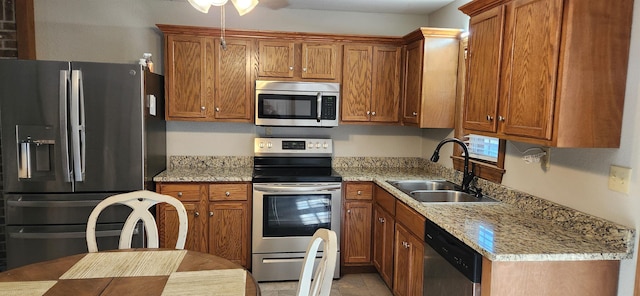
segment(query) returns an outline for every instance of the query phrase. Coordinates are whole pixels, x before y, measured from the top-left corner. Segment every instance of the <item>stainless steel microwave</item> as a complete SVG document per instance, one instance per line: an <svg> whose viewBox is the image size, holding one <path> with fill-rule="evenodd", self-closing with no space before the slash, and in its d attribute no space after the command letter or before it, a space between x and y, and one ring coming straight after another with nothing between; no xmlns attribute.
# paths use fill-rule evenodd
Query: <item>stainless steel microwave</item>
<svg viewBox="0 0 640 296"><path fill-rule="evenodd" d="M310 82L278 81L265 81L257 80L256 85L255 124L261 126L289 126L312 127L331 127L338 126L340 91L340 83Z"/></svg>

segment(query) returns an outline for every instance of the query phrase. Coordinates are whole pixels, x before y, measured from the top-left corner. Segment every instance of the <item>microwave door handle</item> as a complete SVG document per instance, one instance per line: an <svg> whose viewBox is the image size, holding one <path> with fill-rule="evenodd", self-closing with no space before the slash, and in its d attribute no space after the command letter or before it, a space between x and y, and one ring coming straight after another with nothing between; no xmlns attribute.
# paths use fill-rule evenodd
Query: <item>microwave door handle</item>
<svg viewBox="0 0 640 296"><path fill-rule="evenodd" d="M319 123L321 122L322 108L322 93L318 92L317 95L317 122Z"/></svg>

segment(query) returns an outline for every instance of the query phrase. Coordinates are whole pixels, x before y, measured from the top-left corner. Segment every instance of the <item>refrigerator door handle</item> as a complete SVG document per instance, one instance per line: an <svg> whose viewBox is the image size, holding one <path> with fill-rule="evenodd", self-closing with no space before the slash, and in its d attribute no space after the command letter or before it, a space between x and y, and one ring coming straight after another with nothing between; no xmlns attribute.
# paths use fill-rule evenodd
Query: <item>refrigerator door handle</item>
<svg viewBox="0 0 640 296"><path fill-rule="evenodd" d="M82 72L79 70L72 70L71 79L71 116L70 116L72 135L73 169L74 181L79 182L84 181L85 164L84 137L85 139L84 122L84 97L82 83Z"/></svg>
<svg viewBox="0 0 640 296"><path fill-rule="evenodd" d="M69 70L60 70L59 93L59 103L60 131L61 141L60 141L62 156L62 163L64 174L64 182L71 182L72 174L70 162L68 128L68 105L69 77Z"/></svg>

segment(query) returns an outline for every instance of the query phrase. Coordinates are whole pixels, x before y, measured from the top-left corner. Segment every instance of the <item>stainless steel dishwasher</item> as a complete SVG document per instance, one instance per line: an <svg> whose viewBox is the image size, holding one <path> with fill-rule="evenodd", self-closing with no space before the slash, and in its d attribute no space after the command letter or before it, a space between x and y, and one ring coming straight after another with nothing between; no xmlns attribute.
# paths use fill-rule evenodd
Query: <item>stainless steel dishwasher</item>
<svg viewBox="0 0 640 296"><path fill-rule="evenodd" d="M424 279L423 296L476 296L480 295L481 268L482 256L477 252L465 244L431 221L427 220L425 230L425 243L426 241L424 260Z"/></svg>

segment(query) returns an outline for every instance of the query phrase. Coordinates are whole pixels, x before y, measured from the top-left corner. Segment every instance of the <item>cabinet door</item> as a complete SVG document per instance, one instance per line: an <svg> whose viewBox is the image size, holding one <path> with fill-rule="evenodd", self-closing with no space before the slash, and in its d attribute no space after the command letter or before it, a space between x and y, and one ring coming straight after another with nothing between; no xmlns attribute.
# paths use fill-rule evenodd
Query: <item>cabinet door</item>
<svg viewBox="0 0 640 296"><path fill-rule="evenodd" d="M505 134L515 135L550 140L552 129L559 56L560 39L561 35L562 7L564 0L517 0L507 4L505 42L505 54L503 72L503 93L500 114L504 123L501 131Z"/></svg>
<svg viewBox="0 0 640 296"><path fill-rule="evenodd" d="M205 232L206 228L206 216L203 215L204 211L202 204L208 194L207 186L200 184L160 184L157 191L162 194L169 195L180 200L183 204L187 212L188 222L188 231L185 245L185 249L203 252L207 252L207 245ZM176 210L172 205L160 204L158 207L157 221L159 234L160 247L167 248L174 248L177 240L178 228L179 222Z"/></svg>
<svg viewBox="0 0 640 296"><path fill-rule="evenodd" d="M402 296L403 295L423 295L423 278L424 242L415 237L399 223L397 223L395 233L394 279L394 284L393 289L394 295Z"/></svg>
<svg viewBox="0 0 640 296"><path fill-rule="evenodd" d="M205 86L205 81L208 76L212 74L213 68L207 67L207 58L213 57L213 52L207 52L213 48L207 48L206 39L202 37L179 35L167 35L167 63L166 77L168 89L167 98L167 118L170 120L176 118L206 118L207 101L212 99L213 92L209 93Z"/></svg>
<svg viewBox="0 0 640 296"><path fill-rule="evenodd" d="M338 63L337 59L338 55L338 46L334 44L316 43L302 43L302 68L301 77L307 79L337 79L337 71Z"/></svg>
<svg viewBox="0 0 640 296"><path fill-rule="evenodd" d="M467 88L465 101L464 120L463 124L465 129L492 132L497 132L500 69L502 52L502 34L504 18L504 8L499 6L471 18L469 28L468 55Z"/></svg>
<svg viewBox="0 0 640 296"><path fill-rule="evenodd" d="M207 247L205 235L205 223L206 217L202 215L203 213L201 206L199 202L184 202L183 204L187 212L188 222L188 230L185 245L185 249L201 252L207 252ZM162 212L159 216L159 220L158 224L161 225L159 230L160 248L175 248L177 240L178 228L179 222L177 212L173 206L162 204L159 207Z"/></svg>
<svg viewBox="0 0 640 296"><path fill-rule="evenodd" d="M372 206L372 202L345 202L345 213L343 237L344 245L343 255L345 264L371 264L371 228Z"/></svg>
<svg viewBox="0 0 640 296"><path fill-rule="evenodd" d="M211 202L209 205L209 251L210 253L230 260L243 266L249 269L250 237L249 210L248 202Z"/></svg>
<svg viewBox="0 0 640 296"><path fill-rule="evenodd" d="M405 53L405 86L403 98L403 104L402 119L404 123L417 124L419 123L420 110L422 97L422 80L423 76L422 70L424 54L424 40L419 40L407 45Z"/></svg>
<svg viewBox="0 0 640 296"><path fill-rule="evenodd" d="M372 80L372 46L345 45L343 52L343 73L341 103L341 121L365 122L369 121L371 110Z"/></svg>
<svg viewBox="0 0 640 296"><path fill-rule="evenodd" d="M214 106L215 110L214 115L217 120L231 120L236 121L251 122L251 118L253 102L251 67L251 42L247 40L237 39L226 39L227 48L224 50L218 46L216 48L217 54L216 65L215 90L216 92Z"/></svg>
<svg viewBox="0 0 640 296"><path fill-rule="evenodd" d="M261 41L259 44L259 55L258 76L265 77L271 77L292 78L294 74L294 42L265 41Z"/></svg>
<svg viewBox="0 0 640 296"><path fill-rule="evenodd" d="M393 216L383 210L380 206L376 205L374 208L374 220L373 243L373 263L384 281L390 287L392 287L393 271L393 255L395 222Z"/></svg>
<svg viewBox="0 0 640 296"><path fill-rule="evenodd" d="M373 48L373 66L371 100L371 121L380 122L399 122L400 83L401 57L401 52L399 47L392 46L388 47L377 46Z"/></svg>

